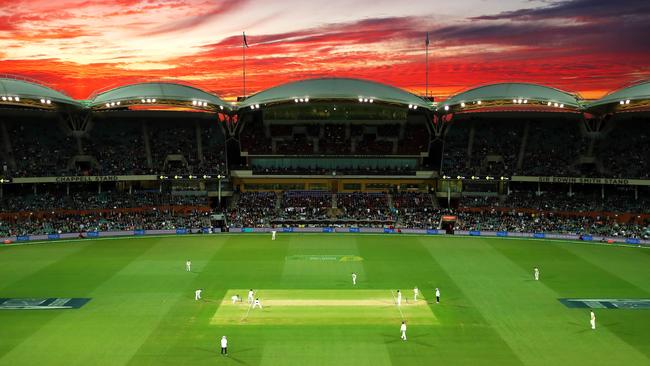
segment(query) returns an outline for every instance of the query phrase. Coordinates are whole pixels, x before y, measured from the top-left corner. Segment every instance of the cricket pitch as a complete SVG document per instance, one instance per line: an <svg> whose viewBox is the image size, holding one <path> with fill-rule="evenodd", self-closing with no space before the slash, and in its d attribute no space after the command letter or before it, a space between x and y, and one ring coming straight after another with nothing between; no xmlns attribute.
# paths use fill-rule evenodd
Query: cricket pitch
<svg viewBox="0 0 650 366"><path fill-rule="evenodd" d="M432 325L439 323L423 295L414 303L412 291L406 291L402 298L401 306L397 307L394 290L382 290L353 289L347 290L257 290L256 295L261 301L263 308L252 309L246 301L247 290L231 290L227 292L211 320L212 325L329 325L380 324L394 324L406 320L408 324ZM233 304L230 298L236 294L244 301Z"/></svg>

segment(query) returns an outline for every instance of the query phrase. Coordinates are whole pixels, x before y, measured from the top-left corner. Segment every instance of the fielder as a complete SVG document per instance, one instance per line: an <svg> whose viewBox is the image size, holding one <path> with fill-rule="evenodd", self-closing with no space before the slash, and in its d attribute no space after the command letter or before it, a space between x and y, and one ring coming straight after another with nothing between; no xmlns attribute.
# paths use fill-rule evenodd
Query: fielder
<svg viewBox="0 0 650 366"><path fill-rule="evenodd" d="M356 273L352 273L352 281L353 285L356 285L357 276Z"/></svg>
<svg viewBox="0 0 650 366"><path fill-rule="evenodd" d="M590 319L591 329L594 330L596 329L596 320L595 313L592 311L590 311Z"/></svg>
<svg viewBox="0 0 650 366"><path fill-rule="evenodd" d="M249 304L253 303L254 299L254 292L251 288L248 292L247 303Z"/></svg>
<svg viewBox="0 0 650 366"><path fill-rule="evenodd" d="M400 306L401 306L401 303L402 295L399 289L397 291L397 305Z"/></svg>
<svg viewBox="0 0 650 366"><path fill-rule="evenodd" d="M436 299L436 303L440 303L440 292L439 288L436 288L435 291Z"/></svg>
<svg viewBox="0 0 650 366"><path fill-rule="evenodd" d="M259 307L260 309L264 309L263 308L259 299L260 298L256 298L253 304L253 307L251 308L256 309L254 308Z"/></svg>
<svg viewBox="0 0 650 366"><path fill-rule="evenodd" d="M276 240L276 230L272 230L271 232L272 234L272 240Z"/></svg>
<svg viewBox="0 0 650 366"><path fill-rule="evenodd" d="M234 304L238 302L241 302L241 297L240 299L239 295L234 295L231 297L232 303L233 304Z"/></svg>
<svg viewBox="0 0 650 366"><path fill-rule="evenodd" d="M408 340L407 339L406 335L406 331L407 327L406 326L405 321L402 321L401 327L400 328L401 336L400 338L404 341Z"/></svg>
<svg viewBox="0 0 650 366"><path fill-rule="evenodd" d="M195 290L195 300L197 301L201 299L202 289L199 289Z"/></svg>
<svg viewBox="0 0 650 366"><path fill-rule="evenodd" d="M538 267L534 267L534 277L535 281L538 281L539 279L539 271Z"/></svg>
<svg viewBox="0 0 650 366"><path fill-rule="evenodd" d="M191 270L191 261L188 259L186 262L185 267L187 272L190 272Z"/></svg>
<svg viewBox="0 0 650 366"><path fill-rule="evenodd" d="M417 298L419 294L419 290L417 286L416 286L413 291L414 291L414 302L417 302Z"/></svg>

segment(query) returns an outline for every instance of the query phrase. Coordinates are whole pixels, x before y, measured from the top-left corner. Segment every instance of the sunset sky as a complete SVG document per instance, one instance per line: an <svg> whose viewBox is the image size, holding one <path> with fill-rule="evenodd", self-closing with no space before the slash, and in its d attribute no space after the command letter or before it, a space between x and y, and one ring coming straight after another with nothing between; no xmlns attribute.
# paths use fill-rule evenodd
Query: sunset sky
<svg viewBox="0 0 650 366"><path fill-rule="evenodd" d="M559 1L537 0L456 0L452 1L340 0L315 1L303 0L120 0L104 1L82 0L0 0L0 73L28 77L65 92L77 99L85 99L98 90L134 82L158 80L183 81L230 99L242 95L242 31L246 31L249 45L247 51L247 90L249 94L281 83L310 77L329 76L359 77L387 83L424 95L425 87L425 33L430 32L429 75L429 93L440 98L479 84L503 81L525 81L539 83L579 93L586 98L596 98L611 90L650 77L650 0L577 0Z"/></svg>

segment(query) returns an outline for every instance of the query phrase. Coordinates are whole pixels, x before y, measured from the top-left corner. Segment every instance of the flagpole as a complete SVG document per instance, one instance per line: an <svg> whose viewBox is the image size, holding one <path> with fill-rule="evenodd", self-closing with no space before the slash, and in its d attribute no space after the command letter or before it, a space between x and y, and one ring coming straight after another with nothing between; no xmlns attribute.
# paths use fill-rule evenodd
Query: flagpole
<svg viewBox="0 0 650 366"><path fill-rule="evenodd" d="M242 40L243 58L243 97L245 100L246 96L246 51L245 53L246 48L245 33L244 31Z"/></svg>
<svg viewBox="0 0 650 366"><path fill-rule="evenodd" d="M425 46L425 92L425 96L428 100L428 80L429 82L428 76L429 72L428 71L428 56L429 40L429 36L427 31Z"/></svg>

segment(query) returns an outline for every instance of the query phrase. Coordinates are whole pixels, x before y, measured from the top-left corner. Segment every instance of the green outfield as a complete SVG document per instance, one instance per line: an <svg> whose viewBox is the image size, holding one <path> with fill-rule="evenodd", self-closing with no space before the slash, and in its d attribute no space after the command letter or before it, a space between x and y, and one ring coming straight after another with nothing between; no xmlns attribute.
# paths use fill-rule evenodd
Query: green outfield
<svg viewBox="0 0 650 366"><path fill-rule="evenodd" d="M650 365L650 309L644 299L650 299L650 249L550 241L463 237L333 234L279 234L276 241L258 234L109 239L0 247L0 365L393 365ZM250 309L245 296L249 288L255 289L264 309ZM219 338L228 335L230 356L219 356ZM403 318L408 324L408 342L400 341L399 326ZM589 306L596 308L597 330L589 329ZM443 294L441 304L436 304L433 290L438 286ZM203 301L194 301L194 289L203 288ZM533 281L532 268L540 267L541 281ZM396 306L395 290L403 292L402 306ZM231 295L242 295L244 302L232 304ZM420 300L413 302L414 286L421 290ZM192 259L192 272L185 272L185 259ZM358 285L352 286L351 272L358 273Z"/></svg>

